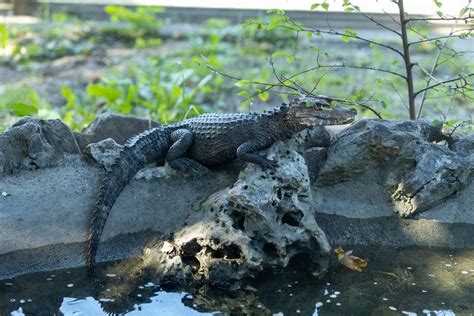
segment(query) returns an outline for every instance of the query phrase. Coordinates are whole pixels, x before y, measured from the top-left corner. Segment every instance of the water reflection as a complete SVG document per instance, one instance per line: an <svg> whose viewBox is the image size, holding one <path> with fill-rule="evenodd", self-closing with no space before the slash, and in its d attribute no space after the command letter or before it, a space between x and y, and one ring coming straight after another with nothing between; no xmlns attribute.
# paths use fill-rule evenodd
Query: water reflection
<svg viewBox="0 0 474 316"><path fill-rule="evenodd" d="M185 316L200 315L216 315L220 314L216 312L206 313L199 312L182 304L183 299L189 295L186 293L171 293L163 291L153 293L156 294L150 298L151 302L149 303L137 304L133 305L133 310L123 314L129 316L152 315L181 315ZM67 316L69 315L80 316L82 315L87 316L93 315L102 316L111 315L102 309L101 302L109 302L102 299L99 301L90 296L83 299L78 299L66 297L63 300L59 309L61 313Z"/></svg>
<svg viewBox="0 0 474 316"><path fill-rule="evenodd" d="M362 273L340 270L322 280L316 280L298 271L290 269L282 273L268 272L250 282L245 291L231 296L209 286L202 289L162 287L145 278L135 279L122 276L107 265L99 267L96 280L88 278L84 269L73 269L27 275L12 279L0 281L0 315L56 315L60 312L65 315L233 315L432 315L472 315L474 311L474 250L454 251L429 250L412 248L404 250L356 247L357 254L369 258L369 267Z"/></svg>

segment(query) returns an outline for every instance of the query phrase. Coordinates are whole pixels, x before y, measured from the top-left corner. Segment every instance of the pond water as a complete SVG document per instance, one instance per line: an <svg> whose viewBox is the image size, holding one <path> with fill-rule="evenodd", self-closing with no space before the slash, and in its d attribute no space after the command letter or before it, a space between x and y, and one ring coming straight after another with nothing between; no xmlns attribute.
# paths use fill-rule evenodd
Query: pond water
<svg viewBox="0 0 474 316"><path fill-rule="evenodd" d="M474 315L474 250L432 250L415 248L397 249L354 247L354 254L369 259L368 269L361 273L341 269L319 281L292 268L282 272L268 272L252 282L245 294L230 296L211 288L196 290L184 288L162 288L151 281L138 283L124 280L109 270L110 264L100 266L94 279L88 278L84 268L59 270L42 273L37 273L0 281L0 315L211 315Z"/></svg>

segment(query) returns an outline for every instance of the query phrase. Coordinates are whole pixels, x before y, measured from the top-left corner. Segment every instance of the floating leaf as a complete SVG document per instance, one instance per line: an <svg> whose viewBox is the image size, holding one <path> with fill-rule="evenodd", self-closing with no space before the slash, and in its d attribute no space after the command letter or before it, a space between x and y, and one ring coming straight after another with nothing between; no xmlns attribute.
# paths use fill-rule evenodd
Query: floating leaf
<svg viewBox="0 0 474 316"><path fill-rule="evenodd" d="M311 10L315 10L322 4L319 3L315 3L311 5Z"/></svg>
<svg viewBox="0 0 474 316"><path fill-rule="evenodd" d="M329 3L325 2L321 4L321 6L324 10L328 11L329 7Z"/></svg>
<svg viewBox="0 0 474 316"><path fill-rule="evenodd" d="M364 268L366 268L368 264L368 261L364 259L352 255L352 250L345 252L341 247L337 247L334 251L338 255L338 259L341 264L349 269L354 270L352 271L362 272Z"/></svg>

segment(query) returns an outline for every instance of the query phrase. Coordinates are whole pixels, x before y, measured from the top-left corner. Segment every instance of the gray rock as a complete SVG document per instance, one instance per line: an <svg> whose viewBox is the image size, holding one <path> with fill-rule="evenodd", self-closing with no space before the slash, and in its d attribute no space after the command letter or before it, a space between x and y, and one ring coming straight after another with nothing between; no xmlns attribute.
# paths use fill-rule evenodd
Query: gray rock
<svg viewBox="0 0 474 316"><path fill-rule="evenodd" d="M118 144L112 138L108 138L103 140L96 143L92 143L88 145L84 148L83 153L86 157L92 158L95 161L102 165L105 169L110 170L112 165L116 162L116 160L120 155L120 151L122 150L122 146Z"/></svg>
<svg viewBox="0 0 474 316"><path fill-rule="evenodd" d="M98 142L108 138L112 138L119 144L123 144L131 137L151 128L158 126L159 124L153 121L136 117L113 114L104 114L95 119L82 133L74 133L77 142L81 150L82 150L89 144Z"/></svg>
<svg viewBox="0 0 474 316"><path fill-rule="evenodd" d="M292 260L304 262L306 269L312 271L315 276L320 276L326 271L330 247L324 233L315 222L309 175L303 158L297 151L296 141L289 141L275 144L268 152L268 158L278 161L279 165L276 171L264 170L254 165L249 165L240 175L238 180L231 187L219 191L209 197L201 206L201 211L191 214L185 221L182 228L171 233L169 238L147 247L138 261L139 268L118 269L124 271L146 270L154 275L162 282L167 281L196 285L210 284L224 288L236 290L240 288L239 282L254 276L265 269L274 267L285 268Z"/></svg>
<svg viewBox="0 0 474 316"><path fill-rule="evenodd" d="M327 158L327 154L328 148L315 147L305 150L303 155L305 160L306 161L311 182L314 183L318 177L321 170L324 165Z"/></svg>
<svg viewBox="0 0 474 316"><path fill-rule="evenodd" d="M474 134L470 134L472 135L465 136L458 139L450 146L452 150L457 152L460 155L465 157L472 156L474 155Z"/></svg>
<svg viewBox="0 0 474 316"><path fill-rule="evenodd" d="M296 139L303 144L304 148L307 149L314 147L328 147L331 143L331 136L324 126L316 126L305 130L301 132L297 135Z"/></svg>
<svg viewBox="0 0 474 316"><path fill-rule="evenodd" d="M47 120L25 117L18 121L8 130L0 134L0 175L12 174L19 170L28 170L55 166L65 155L72 154L79 154L79 148L69 128L59 120Z"/></svg>
<svg viewBox="0 0 474 316"><path fill-rule="evenodd" d="M427 209L448 198L465 187L471 180L472 163L446 147L432 142L446 139L439 128L424 121L401 121L363 120L356 123L338 135L329 148L327 160L322 169L316 182L318 186L326 186L349 180L359 176L371 169L376 168L380 170L380 178L394 206L395 211L404 217Z"/></svg>

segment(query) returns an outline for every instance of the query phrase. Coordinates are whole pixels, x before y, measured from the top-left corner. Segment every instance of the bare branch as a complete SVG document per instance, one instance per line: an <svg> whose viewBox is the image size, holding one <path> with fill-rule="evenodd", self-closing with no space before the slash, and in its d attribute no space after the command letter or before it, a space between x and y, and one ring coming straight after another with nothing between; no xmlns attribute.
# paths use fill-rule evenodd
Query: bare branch
<svg viewBox="0 0 474 316"><path fill-rule="evenodd" d="M399 36L401 36L401 33L385 25L378 21L374 18L360 11L357 11L361 14L366 18L373 22L380 27L385 29L398 35Z"/></svg>
<svg viewBox="0 0 474 316"><path fill-rule="evenodd" d="M392 15L388 13L383 9L382 8L383 13L391 19L395 24L400 25L400 22L395 19Z"/></svg>
<svg viewBox="0 0 474 316"><path fill-rule="evenodd" d="M366 66L349 65L342 63L344 64L324 65L319 65L318 68L348 68L359 69L368 70L386 73L394 75L406 80L406 76L402 74L392 71L385 69L378 68Z"/></svg>
<svg viewBox="0 0 474 316"><path fill-rule="evenodd" d="M442 51L446 45L449 39L445 39L445 40L441 46L440 46L436 57L430 72L429 73L425 72L428 78L426 81L425 88L430 86L432 80L438 81L433 75L436 69L439 65L439 61L441 56ZM428 90L424 90L422 95L422 99L421 99L417 117L419 119L421 115L424 103L426 99L426 97ZM420 65L419 66L423 71L427 71ZM415 96L416 98L416 93Z"/></svg>
<svg viewBox="0 0 474 316"><path fill-rule="evenodd" d="M435 84L431 85L416 92L415 92L414 96L416 97L417 96L421 93L428 90L438 87L438 86L446 84L452 82L460 81L464 81L463 86L467 86L468 84L466 78L473 76L474 76L474 73L469 73L471 74L462 75L461 77L461 74L458 78L454 78L442 81Z"/></svg>
<svg viewBox="0 0 474 316"><path fill-rule="evenodd" d="M441 40L439 39L455 38L459 38L471 35L472 32L474 32L474 28L470 28L466 29L458 30L452 32L448 35L431 38L427 38L420 40L408 43L409 46L427 42ZM457 35L454 34L459 32L466 32L468 33Z"/></svg>
<svg viewBox="0 0 474 316"><path fill-rule="evenodd" d="M407 24L408 23L418 21L461 21L465 21L466 23L472 19L474 19L474 17L470 16L464 17L457 17L451 16L449 17L442 17L422 18L410 18L406 19Z"/></svg>
<svg viewBox="0 0 474 316"><path fill-rule="evenodd" d="M372 40L362 37L358 35L344 33L336 31L330 26L330 30L323 30L311 27L301 27L300 25L296 25L295 24L296 28L288 26L281 26L279 27L287 28L292 30L296 30L318 34L320 33L325 34L341 36L346 36L346 37L355 39L371 44L378 46L383 47L392 51L403 57L403 53L394 47ZM294 22L290 20L292 25L294 25Z"/></svg>

